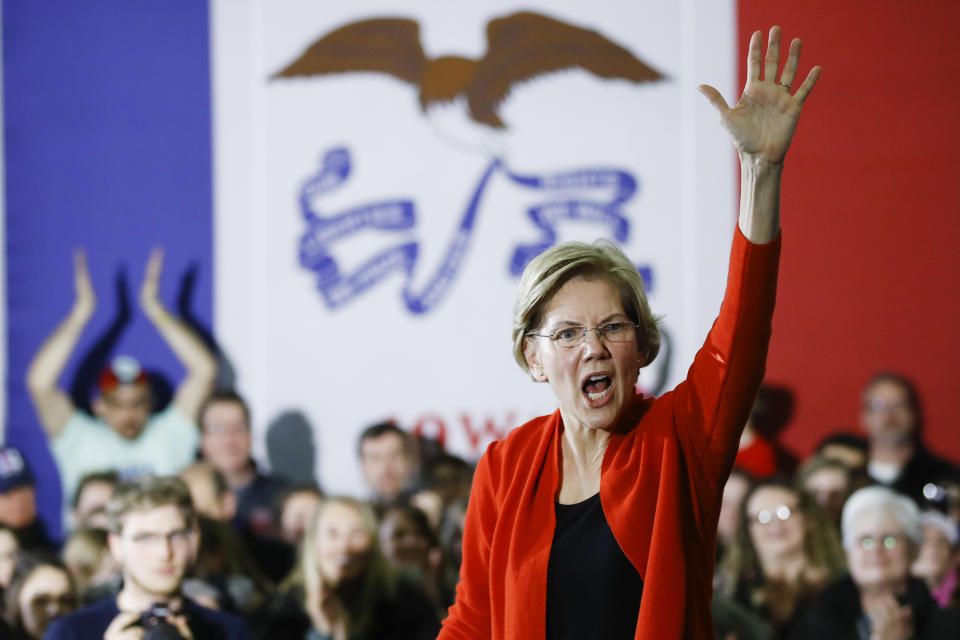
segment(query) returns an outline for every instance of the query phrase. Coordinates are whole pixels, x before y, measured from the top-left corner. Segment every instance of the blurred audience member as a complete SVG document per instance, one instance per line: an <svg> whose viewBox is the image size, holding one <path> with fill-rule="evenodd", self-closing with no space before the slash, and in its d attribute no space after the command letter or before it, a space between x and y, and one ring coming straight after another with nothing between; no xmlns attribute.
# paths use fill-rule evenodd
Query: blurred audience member
<svg viewBox="0 0 960 640"><path fill-rule="evenodd" d="M24 458L17 449L10 447L0 447L0 524L10 528L14 532L20 548L24 550L45 553L55 553L56 547L49 538L42 523L38 518L33 476Z"/></svg>
<svg viewBox="0 0 960 640"><path fill-rule="evenodd" d="M719 517L717 534L718 548L721 552L734 542L742 521L742 503L752 484L752 480L747 472L734 467L724 486Z"/></svg>
<svg viewBox="0 0 960 640"><path fill-rule="evenodd" d="M747 472L754 478L761 479L769 477L780 471L777 448L772 441L758 431L758 427L772 411L770 405L772 400L770 388L763 384L759 391L753 407L741 434L738 450L734 466Z"/></svg>
<svg viewBox="0 0 960 640"><path fill-rule="evenodd" d="M13 581L9 589L5 594L5 606L7 621L17 637L26 640L41 640L47 628L54 619L73 611L76 607L76 597L71 577L64 567L55 562L28 555L24 555L18 564Z"/></svg>
<svg viewBox="0 0 960 640"><path fill-rule="evenodd" d="M127 474L148 472L162 474L176 473L194 459L200 436L195 423L198 408L211 389L216 375L216 360L189 326L168 312L161 301L159 291L163 254L158 248L151 253L140 295L141 308L186 370L186 375L177 388L172 404L159 414L151 415L152 396L146 372L134 358L120 355L104 370L99 382L99 395L93 401L94 418L79 410L66 392L58 387L58 381L94 311L95 297L83 252L75 253L75 301L68 315L46 340L35 355L27 373L27 386L42 426L50 440L50 447L59 470L63 489L65 518L68 499L75 495L78 481L90 471L116 469Z"/></svg>
<svg viewBox="0 0 960 640"><path fill-rule="evenodd" d="M230 489L222 473L206 460L195 463L181 472L180 477L188 486L195 509L202 516L201 523L202 534L201 559L209 560L211 556L220 557L227 562L215 569L211 568L206 575L216 586L225 591L224 596L233 601L238 609L250 610L257 594L268 588L266 577L277 582L289 573L295 561L295 547L277 538L257 535L249 529L235 530L230 526L236 511L236 496ZM229 594L230 590L243 596ZM236 586L245 582L247 586Z"/></svg>
<svg viewBox="0 0 960 640"><path fill-rule="evenodd" d="M288 544L298 547L323 498L322 492L314 486L300 486L290 488L281 499L279 509L280 514L281 536Z"/></svg>
<svg viewBox="0 0 960 640"><path fill-rule="evenodd" d="M958 525L956 521L939 511L928 511L921 514L921 522L923 529L923 540L916 558L911 567L911 575L924 581L935 601L942 607L960 604L953 601L958 592L958 563L960 563L960 548L958 548Z"/></svg>
<svg viewBox="0 0 960 640"><path fill-rule="evenodd" d="M272 583L238 535L227 522L218 521L205 516L199 516L200 545L192 575L216 592L216 609L237 613L250 623L267 600L273 589ZM288 574L293 565L294 559L292 553L275 562L283 562L283 567L274 567L274 573L280 573L279 569L284 569ZM195 583L189 586L196 593L210 593L209 589L205 590Z"/></svg>
<svg viewBox="0 0 960 640"><path fill-rule="evenodd" d="M418 581L433 602L439 614L443 614L453 601L452 585L446 585L443 581L443 553L436 534L425 514L414 505L395 505L386 509L379 528L379 538L381 550L388 563L395 569L406 573Z"/></svg>
<svg viewBox="0 0 960 640"><path fill-rule="evenodd" d="M88 528L98 528L106 530L108 526L105 507L119 480L117 471L109 470L107 471L94 471L83 476L78 484L73 503L73 525L75 529Z"/></svg>
<svg viewBox="0 0 960 640"><path fill-rule="evenodd" d="M8 588L13 578L15 568L20 555L20 546L14 531L8 526L4 525L0 525L0 596Z"/></svg>
<svg viewBox="0 0 960 640"><path fill-rule="evenodd" d="M805 492L828 514L839 531L840 521L844 504L847 498L854 491L852 473L848 467L837 460L815 456L805 462L797 472L797 480L800 487Z"/></svg>
<svg viewBox="0 0 960 640"><path fill-rule="evenodd" d="M237 617L203 608L182 595L182 584L195 558L199 541L196 516L187 487L178 478L142 476L118 485L107 506L110 524L109 547L123 574L123 587L115 598L107 598L53 621L48 631L47 640L83 638L102 638L109 640L140 637L139 629L131 629L149 612L166 620L181 636L197 638L245 639L251 637L244 623Z"/></svg>
<svg viewBox="0 0 960 640"><path fill-rule="evenodd" d="M119 568L110 552L108 544L108 533L104 528L76 529L68 538L61 553L62 560L73 578L79 602L85 605L109 595L114 595L121 589Z"/></svg>
<svg viewBox="0 0 960 640"><path fill-rule="evenodd" d="M289 484L277 476L263 473L258 469L251 455L252 444L249 407L243 398L234 390L214 391L200 409L201 441L200 448L204 459L214 466L224 477L235 498L236 508L234 523L238 529L247 529L259 535L277 535L279 529L275 507L277 501Z"/></svg>
<svg viewBox="0 0 960 640"><path fill-rule="evenodd" d="M788 482L776 480L766 480L758 483L748 491L743 501L741 531L721 562L719 586L722 595L726 595L755 612L774 626L780 636L785 635L796 621L798 615L825 585L845 572L843 554L838 535L818 508Z"/></svg>
<svg viewBox="0 0 960 640"><path fill-rule="evenodd" d="M408 496L413 493L417 473L418 463L415 444L412 437L393 423L379 423L366 428L359 437L358 451L364 478L369 488L372 502L378 510Z"/></svg>
<svg viewBox="0 0 960 640"><path fill-rule="evenodd" d="M869 439L869 455L867 471L873 481L905 494L919 504L923 502L925 485L943 480L960 481L960 469L953 464L934 455L926 449L921 438L922 420L917 392L912 382L898 373L880 372L872 378L863 390L860 422Z"/></svg>
<svg viewBox="0 0 960 640"><path fill-rule="evenodd" d="M472 479L472 468L466 461L461 458L442 451L425 462L423 471L425 488L437 494L440 497L443 511L455 500L469 496Z"/></svg>
<svg viewBox="0 0 960 640"><path fill-rule="evenodd" d="M417 583L390 568L378 548L376 516L368 505L349 498L326 498L313 519L304 540L300 562L288 585L291 600L300 604L297 608L287 607L274 613L274 629L265 638L329 638L357 640L388 638L395 640L433 640L441 628L431 601Z"/></svg>
<svg viewBox="0 0 960 640"><path fill-rule="evenodd" d="M824 459L835 460L843 464L856 476L860 474L866 474L869 448L868 442L865 438L851 433L838 432L830 435L821 440L816 449L816 455Z"/></svg>
<svg viewBox="0 0 960 640"><path fill-rule="evenodd" d="M454 590L459 580L460 568L462 561L462 543L468 499L460 498L451 503L447 508L444 513L439 530L439 539L444 558L443 566L444 570L443 582L449 589Z"/></svg>
<svg viewBox="0 0 960 640"><path fill-rule="evenodd" d="M842 517L843 542L851 574L826 588L795 628L790 640L844 640L848 639L913 640L960 638L960 614L953 610L939 609L923 583L909 576L910 565L924 536L917 507L911 500L884 487L874 486L858 490L847 500Z"/></svg>

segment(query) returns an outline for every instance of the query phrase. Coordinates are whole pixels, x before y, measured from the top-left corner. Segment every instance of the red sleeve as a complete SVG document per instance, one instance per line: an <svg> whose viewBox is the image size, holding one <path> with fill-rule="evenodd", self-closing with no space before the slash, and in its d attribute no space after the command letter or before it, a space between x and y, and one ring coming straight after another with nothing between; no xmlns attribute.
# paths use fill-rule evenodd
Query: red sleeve
<svg viewBox="0 0 960 640"><path fill-rule="evenodd" d="M491 467L491 450L495 442L479 460L473 479L466 516L462 542L462 559L459 582L456 588L455 602L450 608L437 640L462 640L491 637L491 610L489 569L490 546L498 516Z"/></svg>
<svg viewBox="0 0 960 640"><path fill-rule="evenodd" d="M726 290L719 314L688 372L687 379L677 387L674 408L674 418L679 440L688 464L691 486L696 497L700 531L711 531L718 515L722 486L730 472L736 455L740 436L763 378L774 307L780 247L780 235L771 244L751 244L737 228L732 246Z"/></svg>

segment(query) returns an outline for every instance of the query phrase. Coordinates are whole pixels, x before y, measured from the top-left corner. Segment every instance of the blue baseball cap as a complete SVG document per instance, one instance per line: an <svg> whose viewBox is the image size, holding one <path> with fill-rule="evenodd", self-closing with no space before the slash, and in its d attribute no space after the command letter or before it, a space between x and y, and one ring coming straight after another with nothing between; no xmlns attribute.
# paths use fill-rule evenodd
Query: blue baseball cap
<svg viewBox="0 0 960 640"><path fill-rule="evenodd" d="M5 493L22 486L34 486L34 479L20 451L15 448L9 447L0 447L0 493Z"/></svg>

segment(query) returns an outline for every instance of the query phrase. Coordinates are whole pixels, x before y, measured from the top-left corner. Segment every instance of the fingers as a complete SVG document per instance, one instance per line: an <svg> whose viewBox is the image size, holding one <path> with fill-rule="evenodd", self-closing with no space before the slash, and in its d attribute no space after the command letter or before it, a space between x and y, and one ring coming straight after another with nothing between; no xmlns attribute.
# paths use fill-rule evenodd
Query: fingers
<svg viewBox="0 0 960 640"><path fill-rule="evenodd" d="M794 95L795 100L796 99L802 104L815 85L822 71L822 67L818 66L814 66L809 72L801 86L797 90Z"/></svg>
<svg viewBox="0 0 960 640"><path fill-rule="evenodd" d="M155 247L151 252L148 260L146 272L146 280L158 280L162 269L164 253L162 247Z"/></svg>
<svg viewBox="0 0 960 640"><path fill-rule="evenodd" d="M77 275L86 274L88 273L88 268L85 250L81 247L77 247L73 252L74 270Z"/></svg>
<svg viewBox="0 0 960 640"><path fill-rule="evenodd" d="M142 638L144 631L142 627L138 626L131 626L140 619L139 613L129 612L120 612L111 622L105 631L104 636L104 640L138 640Z"/></svg>
<svg viewBox="0 0 960 640"><path fill-rule="evenodd" d="M711 86L705 84L698 86L698 91L707 98L722 118L725 116L730 109L720 92Z"/></svg>
<svg viewBox="0 0 960 640"><path fill-rule="evenodd" d="M747 59L748 64L747 75L748 82L760 79L761 43L762 35L760 30L753 32L751 37Z"/></svg>
<svg viewBox="0 0 960 640"><path fill-rule="evenodd" d="M802 43L799 38L795 38L791 43L787 59L780 77L779 84L784 85L792 86L797 70L799 58L801 51Z"/></svg>
<svg viewBox="0 0 960 640"><path fill-rule="evenodd" d="M780 49L780 38L781 30L779 26L775 26L770 29L764 67L764 79L776 82L777 74L779 69Z"/></svg>

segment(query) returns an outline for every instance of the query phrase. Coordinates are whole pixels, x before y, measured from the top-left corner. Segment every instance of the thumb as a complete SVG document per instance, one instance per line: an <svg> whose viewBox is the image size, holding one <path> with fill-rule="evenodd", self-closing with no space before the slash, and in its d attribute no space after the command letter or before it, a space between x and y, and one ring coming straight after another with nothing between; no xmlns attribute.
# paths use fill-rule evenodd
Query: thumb
<svg viewBox="0 0 960 640"><path fill-rule="evenodd" d="M709 85L703 84L698 86L698 91L707 98L721 117L725 115L729 108L728 104L718 90Z"/></svg>

